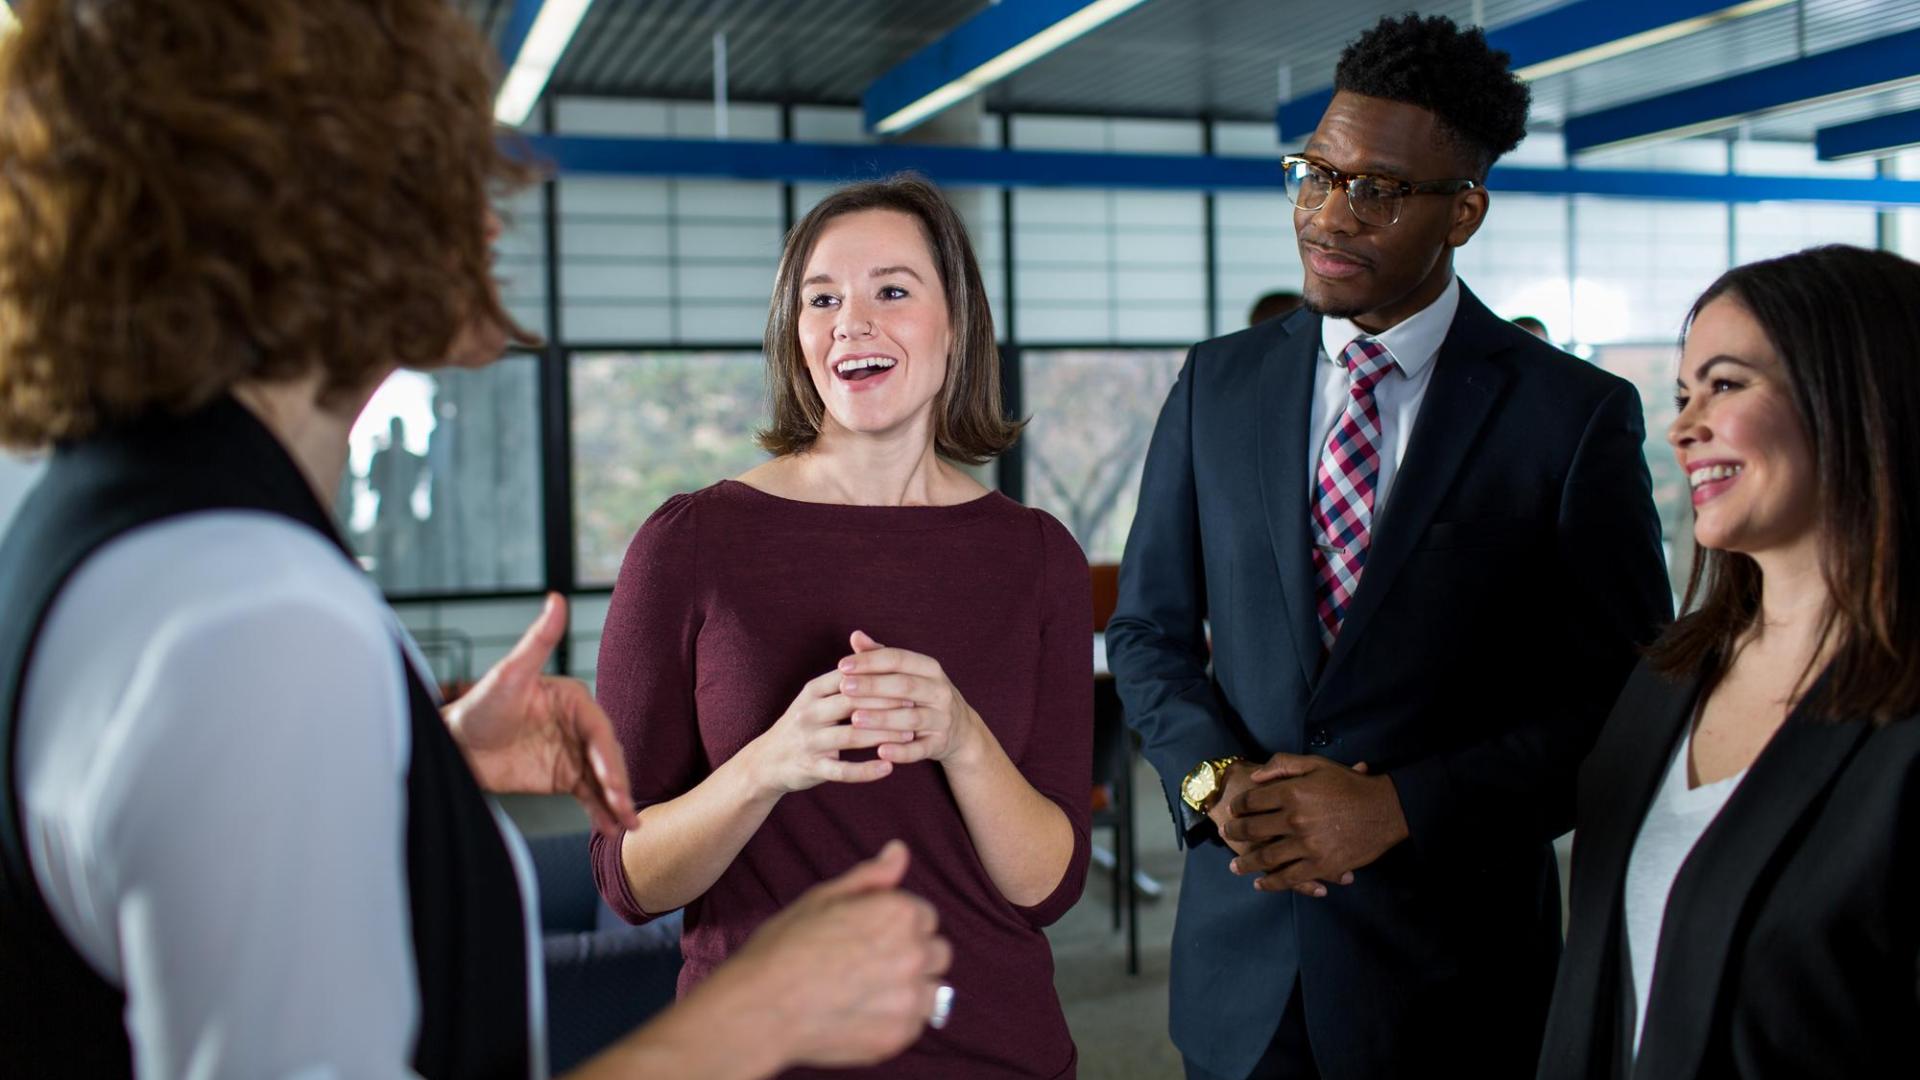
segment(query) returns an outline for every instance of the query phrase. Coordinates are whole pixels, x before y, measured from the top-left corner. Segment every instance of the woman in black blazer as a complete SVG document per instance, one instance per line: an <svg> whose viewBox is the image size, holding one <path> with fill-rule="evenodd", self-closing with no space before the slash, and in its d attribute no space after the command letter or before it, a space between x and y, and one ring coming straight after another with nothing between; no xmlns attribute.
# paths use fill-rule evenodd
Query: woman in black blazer
<svg viewBox="0 0 1920 1080"><path fill-rule="evenodd" d="M1920 1062L1920 762L1920 274L1920 266L1891 254L1836 245L1733 269L1714 284L1691 311L1678 380L1679 414L1668 437L1692 487L1698 548L1685 610L1632 676L1581 773L1569 928L1540 1067L1540 1077L1783 1077L1913 1075Z"/></svg>

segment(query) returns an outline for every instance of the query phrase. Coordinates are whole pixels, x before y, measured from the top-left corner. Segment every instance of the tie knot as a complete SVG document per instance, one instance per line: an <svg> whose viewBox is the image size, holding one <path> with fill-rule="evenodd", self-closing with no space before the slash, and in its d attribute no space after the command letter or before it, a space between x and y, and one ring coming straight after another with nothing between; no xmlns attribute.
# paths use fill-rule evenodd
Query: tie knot
<svg viewBox="0 0 1920 1080"><path fill-rule="evenodd" d="M1387 348L1374 339L1362 336L1355 339L1344 349L1341 358L1356 392L1369 392L1395 365L1395 360Z"/></svg>

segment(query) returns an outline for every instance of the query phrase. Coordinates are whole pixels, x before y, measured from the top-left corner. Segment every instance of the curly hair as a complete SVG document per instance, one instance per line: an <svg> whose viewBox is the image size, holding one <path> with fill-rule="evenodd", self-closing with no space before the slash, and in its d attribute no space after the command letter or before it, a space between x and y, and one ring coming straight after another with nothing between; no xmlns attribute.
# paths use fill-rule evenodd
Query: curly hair
<svg viewBox="0 0 1920 1080"><path fill-rule="evenodd" d="M31 450L157 411L188 412L242 380L281 381L323 371L323 402L362 386L387 365L435 366L465 329L488 322L521 342L537 341L504 312L493 280L486 222L494 196L533 179L533 171L501 150L492 119L490 56L474 28L447 0L35 0L0 50L0 444Z"/></svg>
<svg viewBox="0 0 1920 1080"><path fill-rule="evenodd" d="M1527 86L1509 71L1509 53L1490 48L1480 27L1463 30L1446 16L1423 17L1410 13L1398 18L1386 17L1343 50L1335 74L1335 90L1419 106L1437 116L1449 141L1465 156L1481 180L1498 158L1514 148L1523 139L1531 95Z"/></svg>

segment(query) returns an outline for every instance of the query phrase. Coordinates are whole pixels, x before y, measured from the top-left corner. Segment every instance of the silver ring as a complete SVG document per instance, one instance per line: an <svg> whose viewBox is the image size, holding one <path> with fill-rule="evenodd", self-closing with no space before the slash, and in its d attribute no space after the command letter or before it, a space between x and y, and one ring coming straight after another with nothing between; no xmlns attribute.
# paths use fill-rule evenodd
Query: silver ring
<svg viewBox="0 0 1920 1080"><path fill-rule="evenodd" d="M954 987L943 983L936 988L932 1010L928 1022L931 1027L937 1030L945 1027L949 1019L955 995Z"/></svg>

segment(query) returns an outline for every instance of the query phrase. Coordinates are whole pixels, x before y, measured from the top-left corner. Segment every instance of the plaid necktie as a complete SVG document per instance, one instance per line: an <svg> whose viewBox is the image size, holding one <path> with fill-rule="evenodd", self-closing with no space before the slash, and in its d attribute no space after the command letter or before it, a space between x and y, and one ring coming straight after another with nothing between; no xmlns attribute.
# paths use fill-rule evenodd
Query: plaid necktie
<svg viewBox="0 0 1920 1080"><path fill-rule="evenodd" d="M1317 610L1324 653L1330 651L1366 562L1380 461L1381 425L1373 388L1396 363L1386 348L1371 338L1359 337L1344 349L1341 358L1350 379L1350 397L1319 461L1312 514Z"/></svg>

